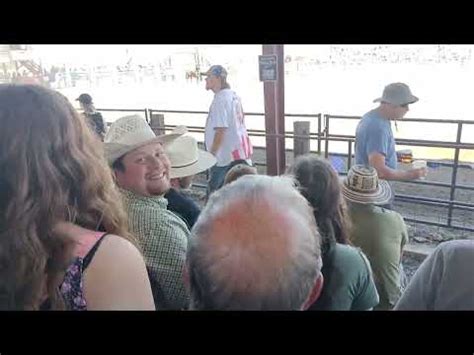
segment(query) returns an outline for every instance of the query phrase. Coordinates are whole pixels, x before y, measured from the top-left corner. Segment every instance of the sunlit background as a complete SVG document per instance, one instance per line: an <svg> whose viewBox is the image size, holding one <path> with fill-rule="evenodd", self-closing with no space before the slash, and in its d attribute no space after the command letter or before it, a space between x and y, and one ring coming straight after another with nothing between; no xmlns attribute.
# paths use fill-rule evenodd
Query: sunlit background
<svg viewBox="0 0 474 355"><path fill-rule="evenodd" d="M221 64L229 70L228 82L241 97L246 112L264 112L263 86L258 77L258 56L263 53L260 45L33 45L18 47L14 56L5 54L7 46L0 46L0 80L10 82L15 71L15 80L33 81L35 69L41 73L42 78L49 86L62 92L76 105L75 98L83 92L91 93L97 108L140 108L207 111L214 94L205 90L199 74L213 64ZM285 61L285 113L322 113L342 115L362 115L375 106L373 100L381 95L385 84L399 81L407 83L420 101L412 106L406 117L474 120L474 107L471 103L473 94L474 70L472 54L474 46L463 45L286 45L284 49ZM399 123L395 137L453 141L456 136L456 125L431 125L429 130L416 124ZM168 115L167 124L204 125L205 115L184 115ZM356 122L341 121L332 126L332 133L354 134ZM419 148L420 154L451 158L453 152ZM474 143L474 124L463 128L462 142ZM247 115L247 125L251 128L263 128L263 117ZM121 113L106 113L105 118L111 122L119 117ZM473 160L469 152L462 152L464 159ZM291 131L293 119L287 119L287 129ZM340 150L337 143L332 143L332 149ZM311 122L312 131L316 128L316 122ZM18 66L18 61L26 64Z"/></svg>

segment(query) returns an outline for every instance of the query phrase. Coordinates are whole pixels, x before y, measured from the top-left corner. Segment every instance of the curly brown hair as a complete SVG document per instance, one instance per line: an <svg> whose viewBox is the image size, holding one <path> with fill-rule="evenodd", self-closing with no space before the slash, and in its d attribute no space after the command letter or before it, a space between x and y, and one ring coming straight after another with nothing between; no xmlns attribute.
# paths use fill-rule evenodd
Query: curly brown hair
<svg viewBox="0 0 474 355"><path fill-rule="evenodd" d="M324 255L332 243L350 244L349 232L351 227L350 221L348 217L345 203L342 197L340 183L337 173L328 161L311 154L307 154L297 158L292 166L288 169L288 173L293 175L298 182L300 193L306 198L313 208L313 212L322 237L322 251Z"/></svg>
<svg viewBox="0 0 474 355"><path fill-rule="evenodd" d="M48 297L54 310L64 308L64 303L57 290L65 270L71 261L74 239L55 232L55 228L60 222L72 222L86 229L96 230L100 224L106 232L122 236L137 245L136 241L128 231L126 216L110 170L105 159L101 142L92 134L83 120L64 96L50 89L33 85L0 85L0 303L0 309L39 309L42 299Z"/></svg>

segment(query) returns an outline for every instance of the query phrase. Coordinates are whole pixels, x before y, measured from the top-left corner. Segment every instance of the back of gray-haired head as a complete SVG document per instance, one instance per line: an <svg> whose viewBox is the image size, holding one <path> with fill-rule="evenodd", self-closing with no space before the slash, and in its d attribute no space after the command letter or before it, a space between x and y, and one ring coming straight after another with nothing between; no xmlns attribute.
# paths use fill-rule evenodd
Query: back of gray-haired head
<svg viewBox="0 0 474 355"><path fill-rule="evenodd" d="M202 212L192 231L187 257L191 297L191 308L205 310L300 310L308 298L320 274L321 267L320 248L320 238L311 208L306 200L294 187L294 183L290 178L253 175L247 175L215 192Z"/></svg>

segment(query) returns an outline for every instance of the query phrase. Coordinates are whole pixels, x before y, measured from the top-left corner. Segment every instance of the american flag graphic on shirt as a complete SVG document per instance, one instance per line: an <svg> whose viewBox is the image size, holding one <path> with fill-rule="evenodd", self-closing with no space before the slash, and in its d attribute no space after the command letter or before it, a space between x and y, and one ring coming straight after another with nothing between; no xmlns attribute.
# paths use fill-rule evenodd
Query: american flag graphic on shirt
<svg viewBox="0 0 474 355"><path fill-rule="evenodd" d="M239 138L239 144L238 148L232 151L232 156L234 160L246 159L250 159L253 153L253 148L245 126L245 117L242 106L240 98L236 95L234 95L233 102L234 117L236 126L236 131Z"/></svg>

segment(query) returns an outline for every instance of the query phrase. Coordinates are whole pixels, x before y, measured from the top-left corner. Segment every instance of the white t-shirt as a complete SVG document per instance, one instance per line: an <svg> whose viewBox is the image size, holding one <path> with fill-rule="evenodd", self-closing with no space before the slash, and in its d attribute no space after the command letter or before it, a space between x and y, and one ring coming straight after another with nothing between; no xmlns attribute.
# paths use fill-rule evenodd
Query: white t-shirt
<svg viewBox="0 0 474 355"><path fill-rule="evenodd" d="M474 310L474 240L456 240L442 243L435 250L422 264L413 277L408 286L396 305L395 310Z"/></svg>
<svg viewBox="0 0 474 355"><path fill-rule="evenodd" d="M243 109L240 99L235 92L229 89L223 89L216 93L209 110L209 114L206 122L205 135L206 150L210 151L215 137L215 128L227 128L224 137L223 141L218 151L216 152L217 166L224 166L229 165L232 161L242 159L248 161L251 157L253 149L245 126Z"/></svg>

